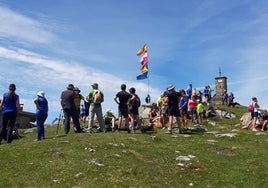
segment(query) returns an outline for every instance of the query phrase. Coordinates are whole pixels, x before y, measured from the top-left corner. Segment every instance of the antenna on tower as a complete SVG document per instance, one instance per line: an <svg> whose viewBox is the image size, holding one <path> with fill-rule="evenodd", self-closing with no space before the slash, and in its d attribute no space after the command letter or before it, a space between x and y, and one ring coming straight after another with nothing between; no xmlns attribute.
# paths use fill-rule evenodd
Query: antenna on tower
<svg viewBox="0 0 268 188"><path fill-rule="evenodd" d="M221 68L219 66L219 77L221 77Z"/></svg>

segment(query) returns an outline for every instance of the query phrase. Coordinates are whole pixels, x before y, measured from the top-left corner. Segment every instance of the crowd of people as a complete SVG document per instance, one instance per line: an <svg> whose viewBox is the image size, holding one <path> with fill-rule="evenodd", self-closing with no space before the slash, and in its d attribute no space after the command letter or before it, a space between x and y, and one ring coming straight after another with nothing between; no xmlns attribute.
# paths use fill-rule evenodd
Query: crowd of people
<svg viewBox="0 0 268 188"><path fill-rule="evenodd" d="M95 126L95 121L98 120L98 132L125 130L129 133L133 133L139 128L143 133L147 131L154 130L154 128L167 129L167 134L172 134L175 119L178 132L179 134L188 129L188 123L189 119L193 123L201 123L204 117L205 107L210 105L211 96L213 91L210 86L205 86L203 92L198 91L189 84L186 90L181 89L176 91L174 85L169 85L163 93L158 97L157 102L150 105L150 111L148 115L149 120L147 126L141 126L142 120L139 116L139 108L141 104L140 98L136 93L136 89L132 87L127 91L127 87L124 83L120 87L120 91L117 92L114 98L115 103L118 105L118 116L117 118L110 109L103 116L102 105L104 101L104 94L99 88L98 83L93 83L87 97L82 96L78 87L74 87L74 84L69 84L65 90L60 94L60 101L64 118L63 124L65 134L69 134L71 127L71 121L75 133L80 133L85 132L92 133ZM12 134L15 125L17 114L20 109L19 95L15 94L16 84L10 84L8 92L4 94L0 104L0 108L2 112L2 125L0 129L0 143L4 140L8 143L12 143ZM36 107L36 114L37 136L35 141L39 141L45 138L45 133L44 124L48 116L48 102L43 91L39 91L36 97L33 101ZM268 120L268 112L264 111L261 116L263 118L261 126L258 122L260 116L257 98L253 96L251 104L253 108L251 112L252 120L251 127L252 131L267 130ZM226 89L222 95L222 104L229 104L234 102L234 96L232 92L228 93ZM81 125L87 123L86 127Z"/></svg>

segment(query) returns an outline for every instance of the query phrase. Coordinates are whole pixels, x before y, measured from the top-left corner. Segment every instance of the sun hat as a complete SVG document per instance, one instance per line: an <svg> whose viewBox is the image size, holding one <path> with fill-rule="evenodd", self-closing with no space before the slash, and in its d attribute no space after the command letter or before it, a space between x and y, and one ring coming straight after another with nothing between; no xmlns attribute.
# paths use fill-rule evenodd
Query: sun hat
<svg viewBox="0 0 268 188"><path fill-rule="evenodd" d="M93 83L91 86L94 88L98 88L98 83Z"/></svg>
<svg viewBox="0 0 268 188"><path fill-rule="evenodd" d="M44 91L39 91L37 94L37 96L41 97L45 97L45 95Z"/></svg>
<svg viewBox="0 0 268 188"><path fill-rule="evenodd" d="M171 84L171 85L168 86L167 89L169 91L175 88L175 86Z"/></svg>
<svg viewBox="0 0 268 188"><path fill-rule="evenodd" d="M111 109L107 109L107 113L111 113L112 115L113 111Z"/></svg>

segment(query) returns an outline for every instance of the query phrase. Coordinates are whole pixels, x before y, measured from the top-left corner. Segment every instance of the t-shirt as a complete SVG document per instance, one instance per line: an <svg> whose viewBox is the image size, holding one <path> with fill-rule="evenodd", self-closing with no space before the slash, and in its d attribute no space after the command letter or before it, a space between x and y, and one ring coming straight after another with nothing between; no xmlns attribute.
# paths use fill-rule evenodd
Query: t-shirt
<svg viewBox="0 0 268 188"><path fill-rule="evenodd" d="M63 109L76 109L76 106L74 101L76 96L75 92L71 90L66 90L62 92L61 97L61 105Z"/></svg>
<svg viewBox="0 0 268 188"><path fill-rule="evenodd" d="M126 91L119 91L116 95L116 96L119 100L119 107L127 107L127 103L128 101L132 96L131 94Z"/></svg>
<svg viewBox="0 0 268 188"><path fill-rule="evenodd" d="M204 109L204 105L202 103L198 103L196 109L197 113L202 113Z"/></svg>
<svg viewBox="0 0 268 188"><path fill-rule="evenodd" d="M9 93L5 93L3 96L2 107L2 112L4 113L9 112L13 112L17 111L17 106L16 102L19 98L20 97L16 94L14 94L14 96L12 100L9 100L9 96L8 98Z"/></svg>
<svg viewBox="0 0 268 188"><path fill-rule="evenodd" d="M188 97L186 96L182 96L184 97L181 97L179 105L180 110L185 111L187 111L188 106L187 108L188 104Z"/></svg>
<svg viewBox="0 0 268 188"><path fill-rule="evenodd" d="M168 93L167 91L168 102L168 106L175 106L175 105L179 106L179 100L180 96L181 96L179 92L173 91L169 91Z"/></svg>
<svg viewBox="0 0 268 188"><path fill-rule="evenodd" d="M36 102L37 100L38 105L42 108L40 109L36 108L36 114L44 114L48 113L48 103L46 99L42 97L37 97Z"/></svg>
<svg viewBox="0 0 268 188"><path fill-rule="evenodd" d="M197 104L196 104L195 100L191 99L190 99L188 103L189 108L191 109L195 109Z"/></svg>
<svg viewBox="0 0 268 188"><path fill-rule="evenodd" d="M75 102L77 108L80 108L80 104L82 99L84 99L84 98L80 93L76 93Z"/></svg>

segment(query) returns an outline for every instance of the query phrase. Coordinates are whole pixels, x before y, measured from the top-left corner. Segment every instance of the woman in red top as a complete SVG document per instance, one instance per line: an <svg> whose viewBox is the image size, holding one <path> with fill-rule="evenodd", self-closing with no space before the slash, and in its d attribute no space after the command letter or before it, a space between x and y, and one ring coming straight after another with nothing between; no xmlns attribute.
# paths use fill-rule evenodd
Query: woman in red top
<svg viewBox="0 0 268 188"><path fill-rule="evenodd" d="M191 121L194 122L196 121L196 113L197 115L196 108L197 104L195 98L194 100L194 96L192 96L188 102L188 112L191 118Z"/></svg>

